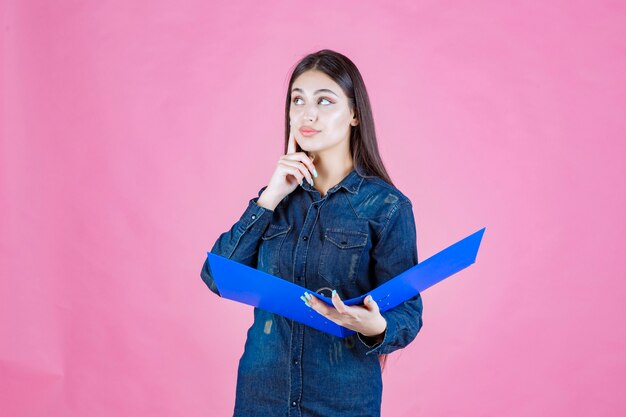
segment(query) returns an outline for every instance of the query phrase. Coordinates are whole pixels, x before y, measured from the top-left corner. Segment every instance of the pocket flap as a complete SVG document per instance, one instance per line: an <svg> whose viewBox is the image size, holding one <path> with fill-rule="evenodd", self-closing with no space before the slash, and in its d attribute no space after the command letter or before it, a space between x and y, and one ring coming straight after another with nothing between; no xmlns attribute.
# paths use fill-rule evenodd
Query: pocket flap
<svg viewBox="0 0 626 417"><path fill-rule="evenodd" d="M344 249L359 247L365 246L367 242L368 234L363 232L343 230L327 230L325 235L327 240L328 240L338 247Z"/></svg>
<svg viewBox="0 0 626 417"><path fill-rule="evenodd" d="M291 228L291 226L277 225L270 224L262 236L262 239L265 240L271 239L283 234L287 233Z"/></svg>

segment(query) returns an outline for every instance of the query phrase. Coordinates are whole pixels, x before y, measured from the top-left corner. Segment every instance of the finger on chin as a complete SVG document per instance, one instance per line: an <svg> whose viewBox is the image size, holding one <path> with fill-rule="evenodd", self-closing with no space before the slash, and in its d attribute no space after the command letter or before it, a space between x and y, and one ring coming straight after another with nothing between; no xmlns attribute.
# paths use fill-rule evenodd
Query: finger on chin
<svg viewBox="0 0 626 417"><path fill-rule="evenodd" d="M294 153L296 148L295 141L295 137L293 133L291 131L288 142L287 154L288 153Z"/></svg>

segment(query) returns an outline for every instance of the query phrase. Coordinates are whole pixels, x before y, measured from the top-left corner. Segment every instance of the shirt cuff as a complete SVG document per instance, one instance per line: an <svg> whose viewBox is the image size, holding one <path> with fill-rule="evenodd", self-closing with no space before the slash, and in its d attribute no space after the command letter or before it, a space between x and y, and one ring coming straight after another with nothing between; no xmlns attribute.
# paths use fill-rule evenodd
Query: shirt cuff
<svg viewBox="0 0 626 417"><path fill-rule="evenodd" d="M256 197L249 200L248 206L240 218L239 223L242 231L251 230L257 231L261 234L266 229L270 222L274 211L258 205L257 201L259 197Z"/></svg>
<svg viewBox="0 0 626 417"><path fill-rule="evenodd" d="M357 332L357 337L366 347L370 349L366 353L366 355L375 354L385 354L387 349L390 345L390 341L394 340L396 329L394 321L387 318L387 312L380 313L385 319L387 323L386 329L383 334L383 341L373 344L365 340L366 336L364 336Z"/></svg>

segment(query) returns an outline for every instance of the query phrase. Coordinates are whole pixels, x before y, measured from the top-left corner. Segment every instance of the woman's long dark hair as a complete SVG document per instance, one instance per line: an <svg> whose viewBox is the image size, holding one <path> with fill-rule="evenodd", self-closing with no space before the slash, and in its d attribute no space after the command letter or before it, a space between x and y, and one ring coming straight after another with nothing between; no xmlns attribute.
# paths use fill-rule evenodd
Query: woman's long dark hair
<svg viewBox="0 0 626 417"><path fill-rule="evenodd" d="M355 126L351 126L350 141L350 150L355 168L360 175L366 177L378 177L392 185L392 181L385 168L379 153L371 107L368 94L360 72L352 61L340 53L328 49L324 49L308 55L297 63L291 75L287 91L285 113L285 136L284 153L287 153L290 130L290 121L291 89L296 78L306 71L311 70L316 70L325 74L335 81L342 89L349 101L350 110L354 109L356 118L360 122ZM303 151L298 144L296 152Z"/></svg>
<svg viewBox="0 0 626 417"><path fill-rule="evenodd" d="M322 72L335 81L342 89L349 101L350 110L354 109L356 118L360 122L355 126L351 126L350 141L350 150L354 166L360 175L366 177L378 177L393 185L380 156L376 137L375 128L369 97L361 74L353 62L345 56L332 50L324 49L308 55L297 63L291 75L287 91L285 114L285 134L284 153L287 154L290 131L290 120L291 92L292 86L296 78L306 71L315 70ZM387 358L387 354L380 354L379 359L383 371L385 366ZM298 144L295 148L297 152L303 151Z"/></svg>

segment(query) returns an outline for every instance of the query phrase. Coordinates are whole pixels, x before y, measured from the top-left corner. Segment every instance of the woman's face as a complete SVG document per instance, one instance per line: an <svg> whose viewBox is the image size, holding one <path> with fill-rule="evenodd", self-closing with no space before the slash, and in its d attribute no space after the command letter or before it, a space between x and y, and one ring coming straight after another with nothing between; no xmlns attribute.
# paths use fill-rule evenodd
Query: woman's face
<svg viewBox="0 0 626 417"><path fill-rule="evenodd" d="M317 153L328 150L342 150L349 149L350 127L357 124L357 120L353 119L354 111L350 109L348 99L339 85L324 73L316 70L310 70L303 73L294 80L291 93L290 116L291 133L295 135L297 142L304 151ZM318 132L306 132L307 128Z"/></svg>

